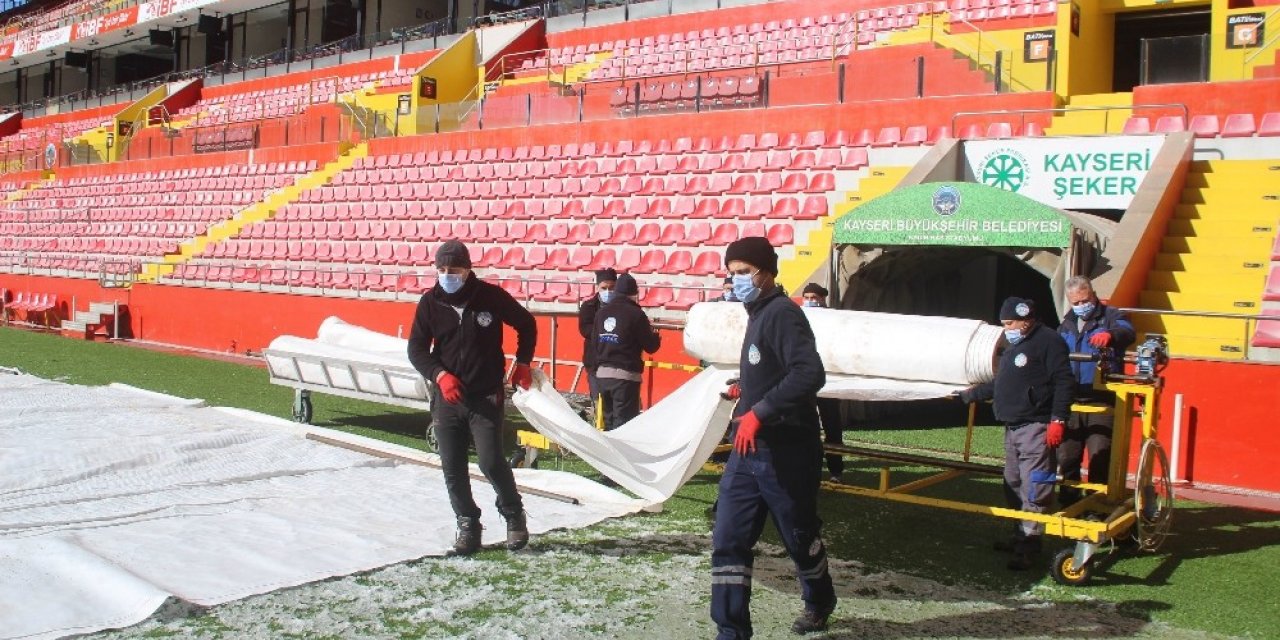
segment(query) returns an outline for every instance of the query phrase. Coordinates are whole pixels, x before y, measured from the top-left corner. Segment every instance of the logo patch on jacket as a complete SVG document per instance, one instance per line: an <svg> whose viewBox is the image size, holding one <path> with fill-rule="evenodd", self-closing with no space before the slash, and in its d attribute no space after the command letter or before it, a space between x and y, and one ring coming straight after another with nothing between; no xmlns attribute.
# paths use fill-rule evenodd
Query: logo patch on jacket
<svg viewBox="0 0 1280 640"><path fill-rule="evenodd" d="M1015 366L1019 367L1023 367L1027 365L1028 359L1024 353L1020 353L1015 356L1014 361Z"/></svg>
<svg viewBox="0 0 1280 640"><path fill-rule="evenodd" d="M753 344L749 347L748 354L748 360L750 364L755 365L759 364L761 360L761 354L757 346Z"/></svg>
<svg viewBox="0 0 1280 640"><path fill-rule="evenodd" d="M493 317L491 313L483 310L476 315L476 323L482 327L486 327L490 326L493 320Z"/></svg>
<svg viewBox="0 0 1280 640"><path fill-rule="evenodd" d="M605 331L612 332L616 327L616 317L609 317L604 320L603 327Z"/></svg>

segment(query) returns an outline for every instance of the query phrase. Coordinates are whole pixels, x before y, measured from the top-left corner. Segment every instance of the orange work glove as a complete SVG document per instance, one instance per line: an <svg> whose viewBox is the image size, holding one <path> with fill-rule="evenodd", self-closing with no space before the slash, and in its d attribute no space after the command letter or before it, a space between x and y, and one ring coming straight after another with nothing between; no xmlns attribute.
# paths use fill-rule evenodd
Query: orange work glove
<svg viewBox="0 0 1280 640"><path fill-rule="evenodd" d="M723 399L732 401L740 398L741 392L739 384L737 381L729 381L727 389L720 394Z"/></svg>
<svg viewBox="0 0 1280 640"><path fill-rule="evenodd" d="M1052 447L1056 447L1060 445L1064 439L1065 427L1064 423L1059 420L1054 420L1049 423L1046 432L1045 441L1047 446Z"/></svg>
<svg viewBox="0 0 1280 640"><path fill-rule="evenodd" d="M459 404L463 397L463 388L459 379L450 373L446 372L442 372L437 378L437 385L445 401L450 404Z"/></svg>
<svg viewBox="0 0 1280 640"><path fill-rule="evenodd" d="M511 375L511 384L526 390L530 388L532 381L531 369L529 364L517 363L515 366Z"/></svg>
<svg viewBox="0 0 1280 640"><path fill-rule="evenodd" d="M1089 343L1096 348L1105 348L1109 346L1113 336L1108 332L1104 331L1092 335L1089 339Z"/></svg>
<svg viewBox="0 0 1280 640"><path fill-rule="evenodd" d="M738 418L738 426L734 441L734 449L741 455L745 455L756 450L756 435L761 426L760 420L752 410Z"/></svg>

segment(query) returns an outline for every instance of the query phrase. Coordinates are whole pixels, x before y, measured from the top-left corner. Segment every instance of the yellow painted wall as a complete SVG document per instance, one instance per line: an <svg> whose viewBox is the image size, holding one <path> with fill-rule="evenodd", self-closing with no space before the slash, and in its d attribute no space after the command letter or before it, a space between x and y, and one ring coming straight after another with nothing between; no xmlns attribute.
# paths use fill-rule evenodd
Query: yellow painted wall
<svg viewBox="0 0 1280 640"><path fill-rule="evenodd" d="M1112 69L1114 61L1114 13L1103 10L1097 3L1086 0L1073 0L1081 9L1080 16L1079 37L1071 33L1071 3L1060 4L1056 43L1058 51L1058 80L1057 93L1062 96L1111 92L1113 79Z"/></svg>
<svg viewBox="0 0 1280 640"><path fill-rule="evenodd" d="M1274 64L1280 32L1280 6L1275 5L1240 9L1228 9L1228 0L1213 0L1213 14L1211 34L1210 81L1219 81L1252 79L1254 67ZM1261 13L1267 17L1261 47L1241 49L1228 48L1228 20L1231 15Z"/></svg>
<svg viewBox="0 0 1280 640"><path fill-rule="evenodd" d="M1054 27L1041 27L951 34L938 30L933 37L937 43L957 51L974 60L983 68L990 72L994 65L995 51L1002 51L1004 70L1002 80L1010 84L1010 90L1015 92L1046 91L1047 62L1024 62L1024 33L1031 31L1045 31Z"/></svg>
<svg viewBox="0 0 1280 640"><path fill-rule="evenodd" d="M412 86L413 116L401 119L401 134L427 133L427 126L434 127L434 116L425 118L425 109L434 109L436 104L456 103L474 96L479 78L476 72L478 50L475 32L471 30L431 60L415 75ZM437 80L437 100L420 98L421 77L430 77Z"/></svg>

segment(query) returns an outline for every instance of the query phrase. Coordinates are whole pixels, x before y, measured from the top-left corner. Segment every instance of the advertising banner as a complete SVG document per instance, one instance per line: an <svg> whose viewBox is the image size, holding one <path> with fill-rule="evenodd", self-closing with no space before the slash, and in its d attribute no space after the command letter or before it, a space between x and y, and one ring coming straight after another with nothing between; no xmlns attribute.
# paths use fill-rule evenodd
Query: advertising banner
<svg viewBox="0 0 1280 640"><path fill-rule="evenodd" d="M1146 136L1068 137L970 141L964 143L967 179L1025 196L1060 209L1127 209L1165 138L1161 135Z"/></svg>

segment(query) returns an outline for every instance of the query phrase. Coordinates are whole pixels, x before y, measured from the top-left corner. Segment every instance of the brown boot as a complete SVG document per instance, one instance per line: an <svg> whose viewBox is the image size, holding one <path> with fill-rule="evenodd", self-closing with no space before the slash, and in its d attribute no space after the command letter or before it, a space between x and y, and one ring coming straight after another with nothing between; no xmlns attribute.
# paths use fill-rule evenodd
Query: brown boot
<svg viewBox="0 0 1280 640"><path fill-rule="evenodd" d="M478 517L457 516L457 537L451 554L464 556L476 553L481 547L481 540L483 528Z"/></svg>
<svg viewBox="0 0 1280 640"><path fill-rule="evenodd" d="M506 546L508 550L515 551L523 548L527 545L529 537L526 519L526 512L521 509L513 512L502 512L503 517L507 520L507 531Z"/></svg>

